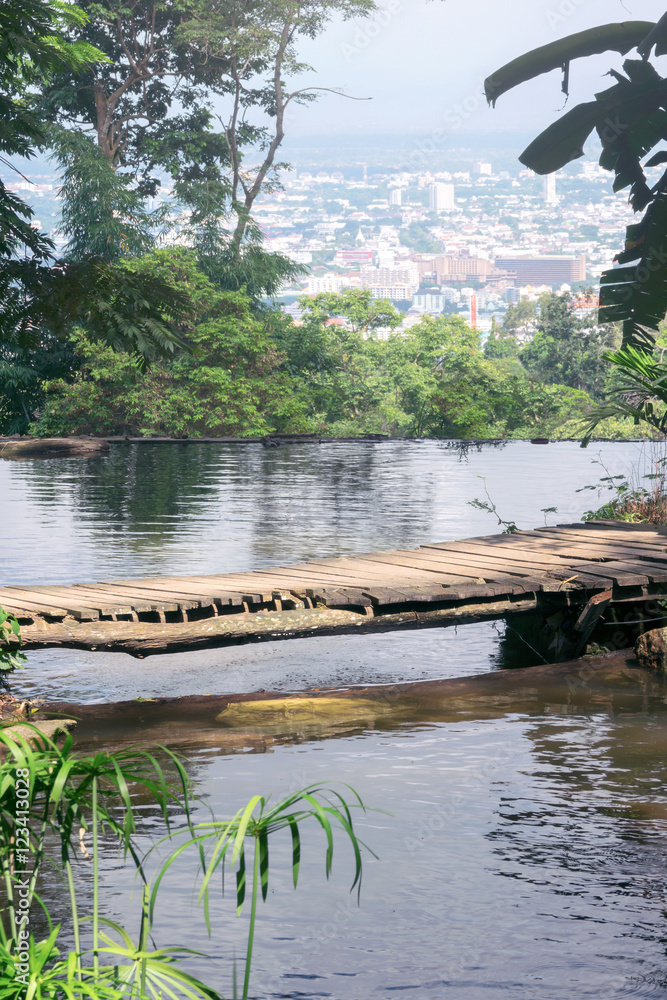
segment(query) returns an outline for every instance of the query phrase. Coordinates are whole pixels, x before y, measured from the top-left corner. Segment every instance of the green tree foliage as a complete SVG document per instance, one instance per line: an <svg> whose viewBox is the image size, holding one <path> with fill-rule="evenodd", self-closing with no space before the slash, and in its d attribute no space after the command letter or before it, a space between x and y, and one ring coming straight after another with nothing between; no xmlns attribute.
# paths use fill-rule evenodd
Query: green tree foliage
<svg viewBox="0 0 667 1000"><path fill-rule="evenodd" d="M82 261L95 256L109 262L128 257L138 257L152 249L155 244L155 231L165 220L165 212L160 210L152 212L147 211L144 199L133 184L130 175L113 170L104 154L83 133L59 130L54 133L56 144L55 158L60 168L62 204L60 230L69 240L64 252L68 260Z"/></svg>
<svg viewBox="0 0 667 1000"><path fill-rule="evenodd" d="M518 332L527 333L532 333L535 329L535 322L537 314L537 304L527 299L521 299L519 302L510 304L503 318L502 327L503 334L515 336Z"/></svg>
<svg viewBox="0 0 667 1000"><path fill-rule="evenodd" d="M579 319L573 310L571 295L566 294L549 294L541 297L539 305L539 316L536 321L536 332L532 340L520 353L521 362L529 374L547 384L558 384L585 391L597 400L602 397L608 377L608 368L604 354L617 345L618 335L614 327L597 325L587 318Z"/></svg>
<svg viewBox="0 0 667 1000"><path fill-rule="evenodd" d="M167 434L177 436L215 435L261 435L285 425L298 430L304 422L303 405L294 394L294 384L288 373L281 370L281 358L271 334L271 320L253 315L248 295L220 291L198 270L192 253L181 249L156 251L125 265L133 276L186 290L193 309L188 336L189 351L178 351L171 360L159 359L143 370L132 355L96 345L81 333L75 334L74 345L83 362L72 383L56 379L46 384L47 406L36 427L38 434L86 433L105 434Z"/></svg>
<svg viewBox="0 0 667 1000"><path fill-rule="evenodd" d="M73 363L66 341L74 323L87 330L89 337L133 351L145 358L170 351L183 343L177 330L189 307L182 293L155 280L132 274L120 263L113 263L118 251L94 257L95 246L85 245L73 214L70 218L78 260L55 261L53 242L31 227L32 210L0 184L0 382L5 391L0 412L0 432L26 431L39 403L42 381L58 364L66 375ZM82 11L74 6L40 0L8 0L0 8L0 153L28 157L47 142L47 135L33 108L33 90L61 71L81 73L94 61L103 61L105 57L84 39L68 40L68 33L82 30L86 19ZM114 242L97 232L91 242L107 248ZM110 231L117 222L113 206L103 221ZM88 189L88 202L79 202L79 210L91 213L91 193Z"/></svg>
<svg viewBox="0 0 667 1000"><path fill-rule="evenodd" d="M165 0L81 0L79 6L86 16L84 22L70 26L69 41L83 41L103 52L106 59L89 64L84 70L63 66L43 84L40 109L47 118L68 128L93 134L99 150L113 168L128 166L141 175L146 164L145 144L152 139L157 140L163 133L171 107L176 101L181 111L177 131L209 127L210 115L202 105L201 85L205 82L206 68L194 63L185 49L176 42L176 30L188 17L188 3L173 4ZM157 182L142 175L144 194L154 191ZM192 136L183 151L192 149Z"/></svg>
<svg viewBox="0 0 667 1000"><path fill-rule="evenodd" d="M337 437L381 432L399 436L460 437L464 438L558 436L566 424L568 436L577 436L594 407L589 394L556 380L543 381L525 367L516 355L487 356L480 348L478 335L459 316L424 317L408 330L399 329L400 315L389 303L373 301L368 292L353 291L304 298L302 323L296 326L279 310L254 311L247 293L219 290L198 268L191 250L160 250L127 265L137 274L186 289L194 310L188 335L192 353L179 352L170 360L159 360L142 372L129 354L97 348L79 333L73 345L81 368L69 380L53 379L47 383L47 405L34 430L40 434L164 434L176 436L252 436L275 432L316 432ZM555 297L571 319L571 303ZM572 340L586 336L573 327Z"/></svg>
<svg viewBox="0 0 667 1000"><path fill-rule="evenodd" d="M44 140L42 123L30 106L29 89L66 65L74 73L101 55L85 42L68 43L65 39L65 31L83 25L83 13L76 7L47 0L4 0L0 10L0 154L31 157ZM29 225L33 212L23 201L8 191L0 180L0 263L18 253L25 253L41 261L50 255L53 244ZM0 162L11 167L4 155L0 155Z"/></svg>

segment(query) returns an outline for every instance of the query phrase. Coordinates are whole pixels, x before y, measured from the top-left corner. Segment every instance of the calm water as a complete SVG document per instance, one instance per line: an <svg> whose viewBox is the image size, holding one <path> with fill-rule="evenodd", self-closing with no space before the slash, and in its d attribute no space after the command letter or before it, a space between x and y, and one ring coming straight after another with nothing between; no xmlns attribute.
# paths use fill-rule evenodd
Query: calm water
<svg viewBox="0 0 667 1000"><path fill-rule="evenodd" d="M626 708L598 699L575 711L557 703L535 714L519 709L480 718L405 721L394 730L349 731L332 738L293 732L260 745L244 737L214 746L190 732L184 746L192 773L218 815L229 815L254 792L282 795L312 781L351 783L369 803L392 814L370 813L360 821L363 837L381 858L367 864L360 909L348 893L352 865L342 849L330 884L324 881L322 842L316 831L305 837L302 884L294 895L285 868L289 844L276 841L270 897L261 912L253 991L257 997L331 997L335 1000L455 997L460 1000L667 997L666 785L667 715L664 701ZM637 446L612 444L584 451L571 444L540 447L517 443L462 452L438 444L298 445L272 450L210 446L118 446L105 458L0 464L3 582L67 582L150 574L236 571L316 556L345 554L494 532L492 517L465 504L483 493L482 475L502 516L528 528L544 522L541 507L559 507L551 523L576 520L597 497L576 491L606 474L596 459L613 475L625 473L638 456ZM126 656L53 651L34 654L16 690L90 702L162 694L209 693L459 676L493 669L502 661L502 629L487 625L389 636L306 640L135 661ZM212 953L212 961L190 966L221 992L230 992L231 962L243 949L243 922L235 920L232 896L215 904L215 936L208 942L200 913L191 904L187 871L179 869L167 887L159 943L178 942ZM105 877L109 914L126 915L123 893L131 881L111 856Z"/></svg>

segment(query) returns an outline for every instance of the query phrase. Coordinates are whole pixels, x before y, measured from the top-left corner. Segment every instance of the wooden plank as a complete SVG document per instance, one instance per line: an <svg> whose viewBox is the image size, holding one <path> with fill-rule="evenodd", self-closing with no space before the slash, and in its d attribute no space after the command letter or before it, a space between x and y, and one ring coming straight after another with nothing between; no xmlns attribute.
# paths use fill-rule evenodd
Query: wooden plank
<svg viewBox="0 0 667 1000"><path fill-rule="evenodd" d="M584 561L599 562L603 564L609 561L621 561L644 562L657 568L667 567L667 555L656 551L647 550L641 547L623 547L602 543L598 546L584 544L580 547L575 544L565 550L571 557L571 563ZM588 561L585 556L593 557Z"/></svg>
<svg viewBox="0 0 667 1000"><path fill-rule="evenodd" d="M199 601L191 596L178 595L167 590L161 591L144 591L138 588L131 587L123 588L117 585L99 583L94 586L93 592L97 592L101 595L108 594L109 596L116 595L130 600L136 611L162 610L166 611L191 610L200 606Z"/></svg>
<svg viewBox="0 0 667 1000"><path fill-rule="evenodd" d="M511 560L534 562L540 557L540 552L536 553L531 545L525 542L521 543L512 536L502 536L508 540L500 544L487 545L469 540L465 540L437 543L438 549L442 550L470 552L472 554L482 554L494 558L507 558ZM562 563L562 559L556 555L550 557L554 563Z"/></svg>
<svg viewBox="0 0 667 1000"><path fill-rule="evenodd" d="M410 600L405 593L397 588L381 587L374 586L365 591L365 595L370 598L374 606L380 607L394 605L410 603Z"/></svg>
<svg viewBox="0 0 667 1000"><path fill-rule="evenodd" d="M161 610L172 610L175 604L176 609L184 611L194 610L204 607L210 607L215 605L215 600L210 597L200 597L196 595L167 590L162 591L136 590L133 597L133 602L140 602L142 608ZM139 611L139 604L135 604L136 608Z"/></svg>
<svg viewBox="0 0 667 1000"><path fill-rule="evenodd" d="M583 527L587 530L595 531L600 530L609 530L629 532L629 533L649 530L663 536L667 536L667 526L641 523L642 524L610 520L601 520L585 522L576 522L572 524L562 524L555 526L559 528L579 528Z"/></svg>
<svg viewBox="0 0 667 1000"><path fill-rule="evenodd" d="M333 587L338 586L353 586L357 585L364 586L373 581L368 574L359 577L346 573L329 572L322 570L318 572L312 571L308 572L298 569L291 570L284 568L279 576L267 576L265 580L291 580L296 585L302 585L319 584L323 586L327 584Z"/></svg>
<svg viewBox="0 0 667 1000"><path fill-rule="evenodd" d="M533 541L535 548L544 546L550 550L559 546L568 546L589 551L603 551L607 550L611 553L640 554L648 559L667 562L667 548L662 537L654 544L645 538L627 541L622 538L609 538L601 534L590 537L583 533L551 531L549 536Z"/></svg>
<svg viewBox="0 0 667 1000"><path fill-rule="evenodd" d="M550 550L546 552L532 552L526 549L507 546L504 552L498 548L486 549L482 546L477 546L471 543L462 542L458 543L440 543L438 547L440 551L444 551L476 556L485 560L491 565L500 564L534 568L545 571L552 567L557 568L569 565L570 560L560 556Z"/></svg>
<svg viewBox="0 0 667 1000"><path fill-rule="evenodd" d="M27 610L32 610L43 615L63 618L70 614L80 618L80 620L95 621L99 618L99 614L92 609L80 607L74 610L57 605L54 601L50 603L45 596L42 600L38 594L34 594L28 589L7 584L0 593L0 605L2 605L3 594L8 594L7 599L17 601Z"/></svg>
<svg viewBox="0 0 667 1000"><path fill-rule="evenodd" d="M597 591L605 590L613 587L614 581L611 576L593 575L589 567L581 568L579 567L575 569L549 571L549 575L552 579L579 584L583 589ZM599 571L601 575L603 571L601 567ZM605 570L607 564L604 564Z"/></svg>
<svg viewBox="0 0 667 1000"><path fill-rule="evenodd" d="M584 565L578 568L578 572L588 575L607 579L622 587L627 586L646 586L649 582L647 576L631 564L616 562L607 562L602 565L598 564Z"/></svg>
<svg viewBox="0 0 667 1000"><path fill-rule="evenodd" d="M360 591L345 589L315 588L307 590L307 595L312 601L321 603L328 607L336 608L353 607L371 607L372 603L370 599Z"/></svg>
<svg viewBox="0 0 667 1000"><path fill-rule="evenodd" d="M36 587L34 591L61 601L69 607L67 608L88 606L104 615L131 614L133 609L129 602L120 603L111 596L106 597L102 594L94 592L84 585L72 585L71 587L63 588L43 586Z"/></svg>
<svg viewBox="0 0 667 1000"><path fill-rule="evenodd" d="M446 555L447 564L451 566L451 572L460 572L465 568L478 570L480 575L486 580L494 580L507 577L521 578L533 575L537 572L537 568L528 564L518 565L511 563L504 559L491 559L484 556L457 552L453 552ZM429 545L422 546L423 549L446 552L437 545L433 546Z"/></svg>
<svg viewBox="0 0 667 1000"><path fill-rule="evenodd" d="M242 596L239 591L216 586L205 587L194 584L190 588L180 584L177 578L172 578L177 582L166 592L171 592L180 598L191 598L199 602L201 607L206 607L210 601L221 606L243 606ZM143 583L138 590L142 593L157 597L162 590L159 585L160 581L156 580L150 583L156 583L154 587ZM165 583L169 588L169 581L166 577ZM203 578L206 582L210 583L209 578Z"/></svg>
<svg viewBox="0 0 667 1000"><path fill-rule="evenodd" d="M131 605L131 610L142 613L154 611L188 611L199 606L197 602L190 599L176 600L165 592L161 601L156 594L154 599L140 591L129 587L123 594L122 587L117 589L108 584L96 584L90 595L102 597L106 594L110 599L115 596L129 600Z"/></svg>
<svg viewBox="0 0 667 1000"><path fill-rule="evenodd" d="M217 601L227 598L233 598L242 596L242 591L247 591L252 594L253 600L258 603L269 603L273 600L271 591L276 588L264 586L262 581L254 578L252 574L244 574L243 576L235 577L229 585L229 591L225 593L227 587L214 588L219 592L215 595ZM225 579L217 576L200 578L203 582L208 584L207 597L212 592L214 580ZM170 582L179 578L165 578ZM125 581L130 584L136 581Z"/></svg>
<svg viewBox="0 0 667 1000"><path fill-rule="evenodd" d="M307 564L311 571L320 570L339 573L351 581L356 579L368 583L376 581L380 584L385 581L396 577L396 571L392 574L387 566L385 569L384 564L373 561L355 558L355 559L315 561ZM405 568L401 573L401 580L424 578L419 570Z"/></svg>
<svg viewBox="0 0 667 1000"><path fill-rule="evenodd" d="M31 610L23 605L13 603L3 598L0 601L0 606L8 613L13 615L18 619L28 618L33 619L44 614L35 610ZM66 616L64 610L62 615L52 616L60 620Z"/></svg>
<svg viewBox="0 0 667 1000"><path fill-rule="evenodd" d="M396 566L405 566L409 568L423 568L426 572L436 574L439 582L446 583L464 583L479 580L479 575L468 574L464 575L448 574L443 561L429 556L418 551L404 550L406 551L397 550L393 552L379 553L375 555L368 555L364 557L369 560Z"/></svg>
<svg viewBox="0 0 667 1000"><path fill-rule="evenodd" d="M531 541L556 538L569 539L597 545L607 543L620 545L624 547L633 547L637 546L651 548L658 547L663 551L667 551L667 539L662 535L650 532L644 532L633 534L621 532L605 531L587 531L583 529L563 529L548 527L537 529L533 532Z"/></svg>

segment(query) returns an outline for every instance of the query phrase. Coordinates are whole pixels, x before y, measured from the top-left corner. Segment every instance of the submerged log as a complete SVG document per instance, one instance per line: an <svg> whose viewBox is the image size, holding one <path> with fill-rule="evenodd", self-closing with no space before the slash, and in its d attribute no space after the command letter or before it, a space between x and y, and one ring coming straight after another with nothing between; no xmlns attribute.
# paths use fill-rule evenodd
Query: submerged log
<svg viewBox="0 0 667 1000"><path fill-rule="evenodd" d="M42 706L47 717L70 716L78 719L80 741L135 742L138 738L168 745L191 743L215 745L221 749L265 749L277 741L332 736L367 729L393 729L400 725L459 721L464 718L493 718L510 711L531 713L583 711L642 711L653 697L661 702L665 695L665 680L638 666L630 651L584 658L567 663L493 672L473 677L380 686L308 691L294 694L274 692L139 699L117 703L86 705L53 702Z"/></svg>
<svg viewBox="0 0 667 1000"><path fill-rule="evenodd" d="M482 604L474 603L426 612L410 611L378 617L372 617L348 611L319 608L276 612L239 613L187 623L112 622L108 621L84 622L69 621L49 622L39 619L21 629L24 649L56 647L125 652L139 656L161 653L304 637L340 634L376 633L385 631L434 627L494 620L509 614L524 613L537 607L535 599Z"/></svg>

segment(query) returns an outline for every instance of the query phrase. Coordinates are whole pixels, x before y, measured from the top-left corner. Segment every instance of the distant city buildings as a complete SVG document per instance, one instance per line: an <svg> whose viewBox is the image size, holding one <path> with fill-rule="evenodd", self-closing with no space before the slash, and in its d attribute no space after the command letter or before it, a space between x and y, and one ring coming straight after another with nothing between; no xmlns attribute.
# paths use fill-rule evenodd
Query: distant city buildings
<svg viewBox="0 0 667 1000"><path fill-rule="evenodd" d="M340 266L359 265L367 265L373 263L373 251L369 249L358 248L356 249L341 249L337 251L334 257L333 263Z"/></svg>
<svg viewBox="0 0 667 1000"><path fill-rule="evenodd" d="M379 299L394 299L398 301L411 299L414 294L418 292L420 284L420 277L419 268L415 262L408 262L392 266L362 267L360 273L362 288L370 290L372 297Z"/></svg>
<svg viewBox="0 0 667 1000"><path fill-rule="evenodd" d="M556 205L559 201L556 184L556 173L552 173L544 176L543 183L544 200L547 205Z"/></svg>
<svg viewBox="0 0 667 1000"><path fill-rule="evenodd" d="M445 296L441 293L426 293L413 295L412 307L422 312L436 315L442 313L445 307Z"/></svg>
<svg viewBox="0 0 667 1000"><path fill-rule="evenodd" d="M429 187L429 208L431 212L440 213L451 212L455 210L455 190L454 185L445 183L432 183Z"/></svg>
<svg viewBox="0 0 667 1000"><path fill-rule="evenodd" d="M329 273L321 276L308 276L307 291L309 295L315 295L325 293L339 293L346 287L350 285L349 277Z"/></svg>
<svg viewBox="0 0 667 1000"><path fill-rule="evenodd" d="M498 271L505 272L507 276L514 279L516 284L522 285L531 284L542 284L559 287L562 283L584 282L586 278L587 255L535 255L507 256L502 255L495 258L495 266Z"/></svg>
<svg viewBox="0 0 667 1000"><path fill-rule="evenodd" d="M478 295L478 329L501 317L510 302L529 297L536 300L544 289L560 292L570 287L582 314L595 313L595 303L582 300L580 288L610 267L632 213L625 200L612 194L609 175L593 160L570 164L557 175L542 177L509 165L503 152L486 154L493 163L468 150L453 150L412 171L385 157L384 164L346 159L344 147L330 153L320 150L295 171L281 173L282 188L266 192L258 201L252 218L264 235L266 251L281 253L311 270L290 280L280 295L289 301L299 296L364 288L375 298L398 301L408 320L452 310L469 318L471 295ZM36 214L30 222L52 236L60 248L67 240L58 231L60 220L60 179L55 173L34 173L24 180L8 170L2 178L7 188L30 202ZM188 245L187 215L177 203L172 186L167 184L147 203L150 210L164 206L171 212L172 228L159 245Z"/></svg>
<svg viewBox="0 0 667 1000"><path fill-rule="evenodd" d="M493 263L489 260L475 256L459 255L439 255L433 258L434 270L439 284L443 284L451 281L458 282L470 281L472 279L480 281L485 281L493 269Z"/></svg>

